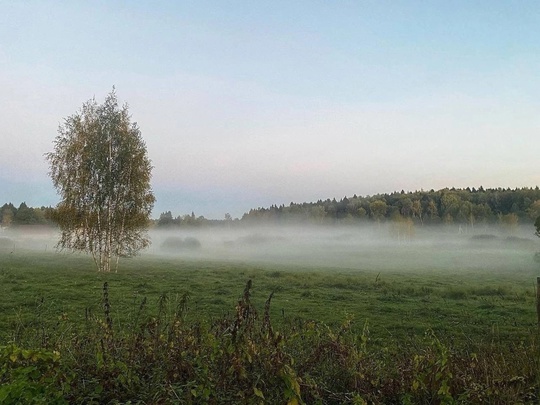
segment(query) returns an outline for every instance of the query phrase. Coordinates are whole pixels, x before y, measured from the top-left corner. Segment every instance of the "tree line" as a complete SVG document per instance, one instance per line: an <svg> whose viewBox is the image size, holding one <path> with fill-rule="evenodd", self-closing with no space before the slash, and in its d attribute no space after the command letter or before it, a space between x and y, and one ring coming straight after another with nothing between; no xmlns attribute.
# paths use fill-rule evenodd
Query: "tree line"
<svg viewBox="0 0 540 405"><path fill-rule="evenodd" d="M345 197L339 200L333 199L320 200L316 202L292 203L288 205L273 205L267 208L262 207L250 210L240 218L233 218L227 213L222 220L208 219L201 215L189 214L174 216L171 211L162 212L158 219L152 220L150 225L157 227L187 227L236 226L242 224L279 223L342 224L364 222L409 221L417 225L450 224L461 224L470 226L499 223L509 225L521 223L532 224L540 215L540 187L531 188L468 188L464 189L446 188L439 190L405 192L405 191L369 196L359 196ZM0 209L1 226L36 224L54 224L56 209L51 207L30 208L23 201L17 209L12 203L5 203Z"/></svg>
<svg viewBox="0 0 540 405"><path fill-rule="evenodd" d="M499 223L509 225L515 225L519 223L533 223L540 215L540 187L530 188L473 188L464 189L446 188L439 190L405 192L405 191L369 196L359 196L345 197L339 200L331 199L300 203L292 202L288 205L273 205L267 208L262 207L250 210L239 219L232 219L228 213L223 220L210 220L193 213L174 217L170 211L163 212L155 222L157 227L182 227L224 225L230 226L249 223L300 223L323 224L342 224L362 222L407 222L419 225L448 224L462 224L474 227L478 224Z"/></svg>
<svg viewBox="0 0 540 405"><path fill-rule="evenodd" d="M406 192L405 191L361 197L362 196L345 197L340 200L332 199L322 200L312 203L291 203L287 206L283 205L252 209L242 217L242 221L258 221L263 220L275 222L288 221L320 223L342 223L364 221L380 222L389 221L410 221L416 224L464 224L472 226L489 223L515 224L520 223L532 223L540 214L540 190L538 186L534 188L494 188L486 189L482 187L461 189L449 188L438 190Z"/></svg>
<svg viewBox="0 0 540 405"><path fill-rule="evenodd" d="M23 201L17 208L11 203L5 203L0 209L0 223L2 227L8 227L20 225L50 225L54 224L53 216L54 208L42 206L43 207L35 208L30 207Z"/></svg>

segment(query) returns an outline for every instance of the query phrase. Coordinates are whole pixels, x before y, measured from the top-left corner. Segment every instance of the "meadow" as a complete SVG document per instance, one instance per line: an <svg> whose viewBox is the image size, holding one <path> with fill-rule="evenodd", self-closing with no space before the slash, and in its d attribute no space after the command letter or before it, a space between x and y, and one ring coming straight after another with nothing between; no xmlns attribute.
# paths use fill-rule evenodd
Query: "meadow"
<svg viewBox="0 0 540 405"><path fill-rule="evenodd" d="M469 403L535 402L538 397L538 334L535 287L538 265L533 261L534 241L522 236L481 233L457 236L451 233L417 235L414 241L379 239L380 229L366 236L347 229L334 234L307 232L303 234L245 230L239 235L223 234L217 242L201 232L189 234L202 242L198 251L161 252L159 246L169 235L156 236L153 250L137 258L121 260L119 273L96 273L92 260L85 255L54 252L46 243L4 245L0 250L0 345L4 345L4 359L15 358L27 368L44 367L56 376L48 385L69 387L57 401L82 402L197 403ZM15 360L12 368L3 369L5 399L18 395L17 384L34 388L35 398L53 398L42 382L16 373ZM146 359L144 366L127 356L135 346ZM67 376L64 364L86 376L86 385L77 376ZM32 350L37 363L30 365L22 350ZM184 356L168 366L172 348ZM121 364L139 373L137 379L123 369ZM61 353L64 363L55 363L54 353ZM81 339L93 342L90 346L82 345Z"/></svg>

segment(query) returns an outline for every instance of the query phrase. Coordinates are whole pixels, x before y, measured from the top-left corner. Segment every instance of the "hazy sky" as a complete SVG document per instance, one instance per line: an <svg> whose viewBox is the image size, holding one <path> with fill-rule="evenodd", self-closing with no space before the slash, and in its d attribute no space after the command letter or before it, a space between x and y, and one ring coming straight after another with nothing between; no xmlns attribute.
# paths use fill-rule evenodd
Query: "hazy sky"
<svg viewBox="0 0 540 405"><path fill-rule="evenodd" d="M53 205L58 202L43 154L51 151L59 123L94 96L101 103L114 84L120 101L128 103L134 120L138 122L154 166L152 185L157 199L153 216L170 209L174 215L189 213L220 219L227 211L235 217L258 206L406 190L472 186L497 187L539 186L540 182L540 5L539 1L288 1L34 1L0 1L0 203L26 201L30 206Z"/></svg>

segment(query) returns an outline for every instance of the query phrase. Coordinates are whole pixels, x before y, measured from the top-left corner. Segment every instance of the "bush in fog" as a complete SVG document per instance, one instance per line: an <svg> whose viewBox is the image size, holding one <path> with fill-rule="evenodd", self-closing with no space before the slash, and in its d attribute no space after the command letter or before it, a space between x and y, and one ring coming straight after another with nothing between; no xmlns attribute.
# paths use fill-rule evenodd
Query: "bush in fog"
<svg viewBox="0 0 540 405"><path fill-rule="evenodd" d="M193 237L188 237L184 238L175 236L171 236L166 239L161 245L161 249L171 252L190 251L196 250L200 249L201 245L200 241Z"/></svg>
<svg viewBox="0 0 540 405"><path fill-rule="evenodd" d="M184 247L187 249L193 250L194 249L199 249L201 246L201 244L199 240L193 237L186 237L184 241Z"/></svg>

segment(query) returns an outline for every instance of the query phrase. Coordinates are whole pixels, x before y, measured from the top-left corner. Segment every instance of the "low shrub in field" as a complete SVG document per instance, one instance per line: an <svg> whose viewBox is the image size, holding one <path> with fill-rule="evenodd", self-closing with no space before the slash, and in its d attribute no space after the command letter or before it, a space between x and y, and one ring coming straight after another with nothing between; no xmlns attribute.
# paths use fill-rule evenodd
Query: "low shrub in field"
<svg viewBox="0 0 540 405"><path fill-rule="evenodd" d="M176 237L168 237L161 245L161 249L168 252L173 253L179 253L185 251L195 251L201 249L201 243L198 239L191 237L186 237L185 239L181 237Z"/></svg>
<svg viewBox="0 0 540 405"><path fill-rule="evenodd" d="M294 320L280 331L273 328L270 317L271 294L260 315L251 302L251 282L248 282L231 316L223 317L209 324L186 322L187 294L173 306L165 294L161 296L156 313L148 314L146 299L141 302L130 318L120 325L111 316L108 284L103 289L103 312L99 317L88 314L84 327L76 327L67 316L59 318L58 328L24 337L16 335L18 341L0 348L0 403L91 403L280 404L376 404L527 403L537 400L539 351L534 338L529 343L519 342L512 346L473 345L454 347L429 330L424 338L371 349L368 324L360 334L353 331L353 319L346 319L341 326L333 328L314 321ZM23 340L27 346L42 346L35 350L20 348Z"/></svg>

